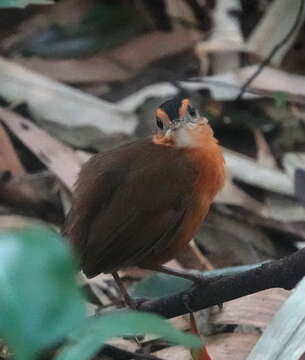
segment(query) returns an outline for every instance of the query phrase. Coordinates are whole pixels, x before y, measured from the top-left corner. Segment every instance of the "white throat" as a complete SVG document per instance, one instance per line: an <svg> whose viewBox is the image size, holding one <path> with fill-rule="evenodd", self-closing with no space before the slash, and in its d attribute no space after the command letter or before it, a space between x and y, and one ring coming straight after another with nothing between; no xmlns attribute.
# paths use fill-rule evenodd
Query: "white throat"
<svg viewBox="0 0 305 360"><path fill-rule="evenodd" d="M174 136L175 138L176 146L179 147L189 147L194 148L192 147L197 147L198 145L195 140L191 133L187 127L181 127L176 131Z"/></svg>

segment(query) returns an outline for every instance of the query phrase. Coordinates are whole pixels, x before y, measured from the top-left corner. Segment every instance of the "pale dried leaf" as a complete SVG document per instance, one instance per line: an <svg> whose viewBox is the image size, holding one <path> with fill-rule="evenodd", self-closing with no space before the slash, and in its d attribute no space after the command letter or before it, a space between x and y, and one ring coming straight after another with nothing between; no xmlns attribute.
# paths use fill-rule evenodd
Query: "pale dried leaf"
<svg viewBox="0 0 305 360"><path fill-rule="evenodd" d="M261 73L251 82L251 88L259 90L271 91L278 92L282 92L295 95L301 96L305 96L305 90L304 86L305 76L286 72L282 71L278 69L274 69L270 67L265 67ZM237 80L236 84L242 85L257 69L257 65L247 67L243 68L237 71Z"/></svg>
<svg viewBox="0 0 305 360"><path fill-rule="evenodd" d="M216 360L245 360L247 356L257 341L260 335L251 334L227 333L229 334L225 334L215 335L207 337L205 342L208 351L212 358Z"/></svg>
<svg viewBox="0 0 305 360"><path fill-rule="evenodd" d="M210 317L210 321L215 324L225 324L248 325L261 329L265 329L272 319L274 315L289 296L290 292L283 289L269 289L264 291L263 291L237 299L225 303L222 311L215 311L213 315Z"/></svg>
<svg viewBox="0 0 305 360"><path fill-rule="evenodd" d="M75 152L78 156L81 163L83 163L89 160L90 158L93 154L82 150L76 150Z"/></svg>
<svg viewBox="0 0 305 360"><path fill-rule="evenodd" d="M296 153L289 152L291 153L286 153L283 158L283 165L285 169L289 176L293 178L295 174L295 170L299 168L304 169L305 169L305 153L299 152L294 152Z"/></svg>
<svg viewBox="0 0 305 360"><path fill-rule="evenodd" d="M136 117L130 113L122 113L120 108L112 104L89 95L43 76L11 62L3 58L0 58L0 95L12 102L26 102L29 106L34 115L47 120L57 122L63 125L74 126L89 125L97 127L107 134L117 132L132 134L135 129L137 124Z"/></svg>
<svg viewBox="0 0 305 360"><path fill-rule="evenodd" d="M256 161L246 156L236 152L226 149L224 153L225 157L226 166L229 172L232 177L249 184L271 191L276 192L287 195L293 195L294 191L293 182L288 175L283 172L282 171L259 165Z"/></svg>
<svg viewBox="0 0 305 360"><path fill-rule="evenodd" d="M276 314L253 349L247 360L258 360L262 359L267 360L298 360L305 351L305 345L304 341L305 331L305 305L304 300L305 280L303 279L282 306Z"/></svg>
<svg viewBox="0 0 305 360"><path fill-rule="evenodd" d="M136 352L136 351L139 347L136 343L135 341L131 341L121 338L113 338L115 339L110 339L107 343L114 346L119 348L125 350L132 352Z"/></svg>
<svg viewBox="0 0 305 360"><path fill-rule="evenodd" d="M214 55L211 62L213 73L220 73L237 69L239 66L239 51L243 50L244 45L241 30L237 19L230 15L230 12L240 10L240 0L217 0L216 7L214 13L213 12L214 24L212 34L209 40L199 43L196 47L196 51L197 55L200 59L208 53L212 53Z"/></svg>
<svg viewBox="0 0 305 360"><path fill-rule="evenodd" d="M179 360L192 360L191 354L189 349L187 349L181 346L176 346L172 347L166 348L153 353L152 354L164 360L174 360L172 359Z"/></svg>
<svg viewBox="0 0 305 360"><path fill-rule="evenodd" d="M304 221L305 217L305 208L296 201L291 199L282 197L275 194L268 194L266 197L266 203L268 204L268 208L270 212L269 216L273 219L281 221L284 223Z"/></svg>
<svg viewBox="0 0 305 360"><path fill-rule="evenodd" d="M266 58L277 44L281 42L289 32L295 22L299 9L299 1L290 2L286 0L274 0L263 17L250 36L247 45L248 49L254 52L262 58ZM292 36L277 52L271 59L271 63L275 65L279 65L292 44L304 20L305 14L305 8L302 15L302 20Z"/></svg>

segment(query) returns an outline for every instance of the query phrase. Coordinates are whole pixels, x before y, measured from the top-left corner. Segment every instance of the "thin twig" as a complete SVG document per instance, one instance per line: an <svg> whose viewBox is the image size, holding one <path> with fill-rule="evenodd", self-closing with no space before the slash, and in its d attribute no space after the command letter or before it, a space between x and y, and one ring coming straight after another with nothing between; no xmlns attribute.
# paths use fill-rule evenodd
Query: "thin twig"
<svg viewBox="0 0 305 360"><path fill-rule="evenodd" d="M285 37L277 44L274 47L271 51L269 55L263 60L257 69L249 78L244 84L241 88L240 92L236 99L236 101L241 100L242 97L245 91L250 84L262 71L271 61L273 57L284 45L293 35L298 28L301 22L304 8L304 0L300 0L299 10L296 17L295 21L293 25Z"/></svg>

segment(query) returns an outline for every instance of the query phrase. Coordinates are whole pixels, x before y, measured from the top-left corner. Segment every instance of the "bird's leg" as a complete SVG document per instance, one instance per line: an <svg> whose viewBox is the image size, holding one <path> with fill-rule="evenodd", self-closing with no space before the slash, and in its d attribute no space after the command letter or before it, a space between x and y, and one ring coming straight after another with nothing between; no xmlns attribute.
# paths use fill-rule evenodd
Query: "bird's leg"
<svg viewBox="0 0 305 360"><path fill-rule="evenodd" d="M201 274L192 273L192 272L186 270L176 269L172 269L163 265L156 265L158 266L153 266L148 269L153 270L159 272L160 272L178 277L184 278L193 282L194 283L199 283L203 284L209 281Z"/></svg>
<svg viewBox="0 0 305 360"><path fill-rule="evenodd" d="M111 273L123 297L126 304L129 308L133 310L137 310L137 305L135 300L130 296L121 279L118 274L119 273L115 271Z"/></svg>
<svg viewBox="0 0 305 360"><path fill-rule="evenodd" d="M124 299L126 305L132 310L137 310L137 304L135 300L130 296L121 279L118 273L118 272L115 271L111 273ZM133 337L130 337L140 346L141 346L141 342L143 339L143 337L141 336L137 336Z"/></svg>

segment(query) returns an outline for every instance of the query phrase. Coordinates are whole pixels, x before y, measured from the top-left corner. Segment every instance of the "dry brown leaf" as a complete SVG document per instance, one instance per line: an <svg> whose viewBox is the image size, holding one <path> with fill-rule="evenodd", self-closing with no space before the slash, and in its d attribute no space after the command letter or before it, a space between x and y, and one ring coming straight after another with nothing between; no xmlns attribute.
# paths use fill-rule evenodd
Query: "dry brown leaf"
<svg viewBox="0 0 305 360"><path fill-rule="evenodd" d="M259 334L247 334L231 333L223 334L210 336L206 338L206 346L209 353L213 359L218 360L245 360L253 347L259 338Z"/></svg>
<svg viewBox="0 0 305 360"><path fill-rule="evenodd" d="M0 171L4 171L9 170L12 175L21 175L25 173L25 169L20 161L18 156L11 142L9 137L6 132L3 126L0 123L0 142L1 146L0 157Z"/></svg>
<svg viewBox="0 0 305 360"><path fill-rule="evenodd" d="M205 250L208 255L209 260L217 267L225 267L237 264L250 264L276 257L278 255L276 247L263 230L256 226L249 224L245 221L238 221L228 216L221 215L217 212L211 210L208 216L196 236L197 243Z"/></svg>
<svg viewBox="0 0 305 360"><path fill-rule="evenodd" d="M17 31L3 41L1 47L6 50L15 46L19 43L30 37L34 33L40 31L44 31L50 26L57 24L63 26L71 25L80 23L84 16L92 7L94 0L64 0L46 8L41 8L37 15L28 17L18 26ZM74 11L71 11L72 7Z"/></svg>
<svg viewBox="0 0 305 360"><path fill-rule="evenodd" d="M210 318L211 322L215 324L225 324L248 325L259 328L263 330L266 328L277 311L289 296L290 292L286 290L277 288L275 289L270 289L263 291L237 299L225 303L223 310L213 314Z"/></svg>
<svg viewBox="0 0 305 360"><path fill-rule="evenodd" d="M81 164L79 158L71 149L52 137L25 118L11 111L0 108L0 118L13 133L38 157L46 166L50 171L54 173L65 186L70 190L72 189L77 177Z"/></svg>
<svg viewBox="0 0 305 360"><path fill-rule="evenodd" d="M14 183L13 178L6 181L0 183L0 198L1 202L7 205L12 206L28 207L32 204L38 204L42 200L43 196L36 191L35 187L28 183ZM17 177L26 174L26 172L18 156L4 127L0 123L0 142L1 146L0 155L0 171L9 171L11 175Z"/></svg>
<svg viewBox="0 0 305 360"><path fill-rule="evenodd" d="M21 65L28 69L57 80L69 83L99 82L122 81L126 80L133 75L133 72L128 70L112 61L103 54L99 55L96 55L89 58L81 59L50 60L37 58L25 58L19 57L14 59L14 63Z"/></svg>
<svg viewBox="0 0 305 360"><path fill-rule="evenodd" d="M54 79L67 82L75 82L79 83L86 82L100 82L123 81L131 77L139 70L154 60L180 52L193 46L197 40L190 31L182 30L178 30L167 33L155 31L140 36L115 49L106 52L104 51L87 59L67 60L45 60L37 58L16 58L14 62L32 70Z"/></svg>

